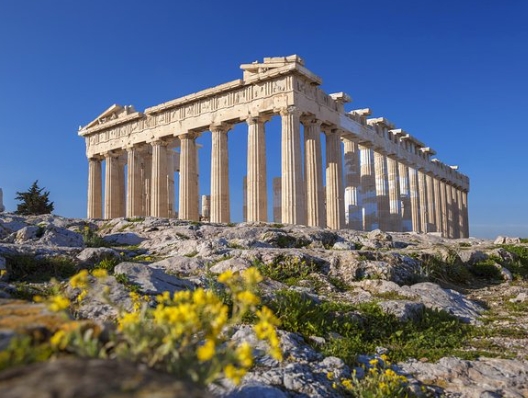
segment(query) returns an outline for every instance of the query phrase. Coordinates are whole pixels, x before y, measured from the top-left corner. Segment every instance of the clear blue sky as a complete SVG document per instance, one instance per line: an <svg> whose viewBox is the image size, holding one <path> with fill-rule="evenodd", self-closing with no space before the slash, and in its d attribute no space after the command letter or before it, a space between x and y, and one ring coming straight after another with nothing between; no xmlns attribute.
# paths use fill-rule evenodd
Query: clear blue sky
<svg viewBox="0 0 528 398"><path fill-rule="evenodd" d="M134 105L138 110L241 77L239 65L266 57L299 54L309 69L323 78L322 88L328 93L344 91L354 99L347 109L370 107L375 117L384 116L436 150L441 161L457 166L472 179L469 200L471 236L494 237L499 234L528 237L528 0L443 0L388 1L365 0L295 1L291 0L245 1L137 1L5 0L0 2L0 183L8 212L16 210L15 191L25 191L35 179L50 192L57 214L73 217L86 216L87 166L84 141L77 134L78 126L87 124L113 103ZM235 203L241 197L238 171L245 168L243 158L239 168L235 159L230 162L233 185L231 193ZM229 144L232 154L245 136L230 132ZM209 192L207 163L202 163L202 193ZM281 152L268 148L271 157L277 160ZM208 153L205 136L203 153Z"/></svg>

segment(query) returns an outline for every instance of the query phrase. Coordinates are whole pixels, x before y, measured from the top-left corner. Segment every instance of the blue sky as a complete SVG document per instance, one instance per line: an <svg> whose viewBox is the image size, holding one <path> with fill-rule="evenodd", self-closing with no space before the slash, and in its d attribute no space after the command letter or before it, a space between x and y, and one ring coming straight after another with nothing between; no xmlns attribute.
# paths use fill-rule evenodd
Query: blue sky
<svg viewBox="0 0 528 398"><path fill-rule="evenodd" d="M5 0L0 2L0 184L8 212L16 210L15 191L25 191L35 179L51 193L57 215L84 217L86 213L87 166L84 141L77 134L78 126L87 124L112 104L134 105L138 110L241 77L240 65L268 56L301 55L309 69L323 78L322 89L329 93L344 91L354 99L346 110L371 107L374 117L384 116L436 150L441 161L455 165L472 180L469 197L470 235L480 237L494 237L499 234L528 237L528 127L528 2L524 0L407 1L345 0L314 1L273 0L263 1L137 1ZM241 174L246 164L236 149L245 145L242 125L230 133L232 197L234 221L240 221ZM278 176L279 147L274 145L278 120L273 120L268 129L270 173ZM208 193L208 163L201 162L201 193ZM207 159L209 137L203 136L202 159Z"/></svg>

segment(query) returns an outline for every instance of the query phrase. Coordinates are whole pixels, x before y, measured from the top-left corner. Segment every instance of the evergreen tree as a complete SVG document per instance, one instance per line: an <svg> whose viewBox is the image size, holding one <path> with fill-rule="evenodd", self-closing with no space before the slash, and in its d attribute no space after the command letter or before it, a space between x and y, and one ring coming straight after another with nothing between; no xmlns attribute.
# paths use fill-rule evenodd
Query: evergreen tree
<svg viewBox="0 0 528 398"><path fill-rule="evenodd" d="M29 215L50 214L54 208L53 202L49 203L49 191L42 192L44 188L38 188L38 179L32 185L28 191L24 192L16 192L17 194L15 199L21 201L17 206L16 214Z"/></svg>

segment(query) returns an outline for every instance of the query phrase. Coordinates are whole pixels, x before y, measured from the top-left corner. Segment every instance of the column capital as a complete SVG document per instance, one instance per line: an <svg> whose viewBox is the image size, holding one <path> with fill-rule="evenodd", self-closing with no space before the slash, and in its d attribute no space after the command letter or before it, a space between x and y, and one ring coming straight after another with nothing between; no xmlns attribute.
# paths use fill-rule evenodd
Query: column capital
<svg viewBox="0 0 528 398"><path fill-rule="evenodd" d="M245 119L248 125L252 125L260 123L265 123L269 121L272 117L274 115L263 114L259 114L257 115L248 115Z"/></svg>
<svg viewBox="0 0 528 398"><path fill-rule="evenodd" d="M92 155L87 159L90 161L100 161L104 160L105 156L100 154L94 154L96 155Z"/></svg>
<svg viewBox="0 0 528 398"><path fill-rule="evenodd" d="M289 106L281 108L280 108L279 112L281 116L295 115L299 116L301 115L301 111L295 106L291 105L293 106Z"/></svg>
<svg viewBox="0 0 528 398"><path fill-rule="evenodd" d="M222 122L219 123L212 123L209 127L209 131L213 132L226 133L233 128L233 124Z"/></svg>
<svg viewBox="0 0 528 398"><path fill-rule="evenodd" d="M179 135L175 138L182 139L191 139L193 140L200 136L200 133L195 131L189 131L185 133Z"/></svg>
<svg viewBox="0 0 528 398"><path fill-rule="evenodd" d="M308 125L316 126L320 126L322 125L322 121L316 118L315 116L311 115L302 115L300 119L300 122L306 127L310 126Z"/></svg>

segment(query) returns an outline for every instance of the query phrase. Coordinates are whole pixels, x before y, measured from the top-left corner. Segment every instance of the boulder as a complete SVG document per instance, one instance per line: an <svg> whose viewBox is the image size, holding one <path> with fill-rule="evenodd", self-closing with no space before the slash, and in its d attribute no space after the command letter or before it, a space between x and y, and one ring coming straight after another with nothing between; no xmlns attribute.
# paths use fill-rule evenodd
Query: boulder
<svg viewBox="0 0 528 398"><path fill-rule="evenodd" d="M181 398L205 398L211 396L204 388L194 385L187 381L176 380L174 376L151 369L146 366L125 361L94 359L68 358L60 358L53 361L34 364L10 369L0 372L0 390L3 398L39 398L43 397L66 398L121 398L138 397Z"/></svg>
<svg viewBox="0 0 528 398"><path fill-rule="evenodd" d="M150 264L150 267L154 268L158 268L172 274L189 276L205 270L205 263L202 259L194 257L190 257L175 255L168 258Z"/></svg>
<svg viewBox="0 0 528 398"><path fill-rule="evenodd" d="M117 260L121 258L120 253L114 249L101 247L102 248L85 248L77 255L77 259L85 266L92 266L104 260L111 260L115 259Z"/></svg>
<svg viewBox="0 0 528 398"><path fill-rule="evenodd" d="M39 231L43 231L40 227L32 225L30 225L22 228L17 231L15 235L14 241L18 244L37 239L38 235L39 235Z"/></svg>
<svg viewBox="0 0 528 398"><path fill-rule="evenodd" d="M104 236L103 239L106 242L112 245L119 246L132 246L139 245L145 239L141 237L138 234L130 232L121 232L119 233L115 233Z"/></svg>
<svg viewBox="0 0 528 398"><path fill-rule="evenodd" d="M423 313L425 307L423 303L419 302L415 302L406 300L387 300L379 303L380 308L386 313L392 314L401 321L419 321Z"/></svg>
<svg viewBox="0 0 528 398"><path fill-rule="evenodd" d="M493 243L498 245L507 244L517 244L521 243L521 241L519 237L512 237L498 236Z"/></svg>
<svg viewBox="0 0 528 398"><path fill-rule="evenodd" d="M161 269L152 267L144 264L131 262L124 262L117 265L114 270L115 275L125 275L128 281L138 286L143 293L150 295L157 295L167 291L171 293L183 290L193 290L196 286L189 281L175 277L166 273Z"/></svg>
<svg viewBox="0 0 528 398"><path fill-rule="evenodd" d="M51 224L46 227L44 233L42 237L39 241L40 244L49 246L58 247L83 247L84 243L83 236L79 233L72 231L62 227L57 227Z"/></svg>

